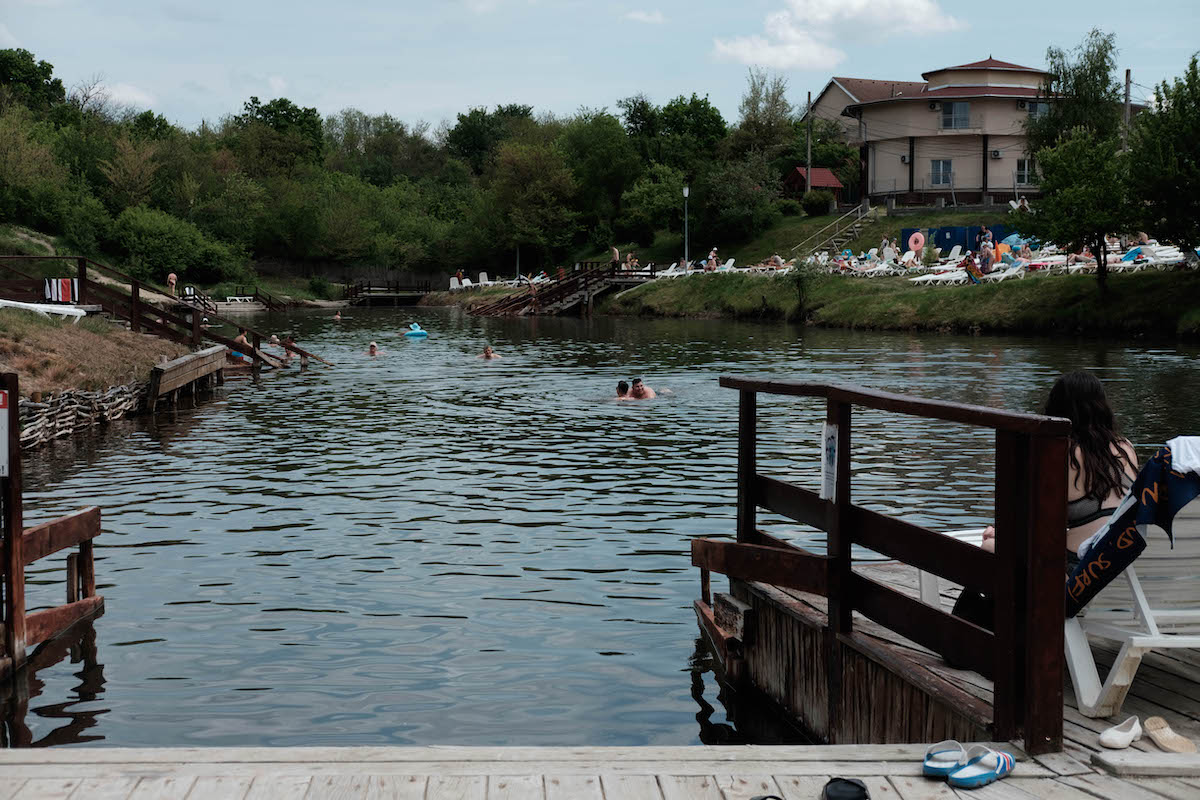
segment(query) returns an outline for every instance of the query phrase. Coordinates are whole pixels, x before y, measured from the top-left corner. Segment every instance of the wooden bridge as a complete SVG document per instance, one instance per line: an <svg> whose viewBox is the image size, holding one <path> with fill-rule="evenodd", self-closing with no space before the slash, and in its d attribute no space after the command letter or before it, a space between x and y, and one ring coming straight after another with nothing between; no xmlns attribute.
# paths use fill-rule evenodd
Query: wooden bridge
<svg viewBox="0 0 1200 800"><path fill-rule="evenodd" d="M525 290L504 297L492 303L473 309L471 313L478 316L539 315L561 314L582 308L585 313L590 313L595 299L616 288L631 288L656 279L659 271L653 264L642 270L629 271L600 262L583 262L570 272L563 272L557 280L541 284L529 282Z"/></svg>
<svg viewBox="0 0 1200 800"><path fill-rule="evenodd" d="M263 340L270 336L248 326L244 322L227 319L216 314L210 298L195 294L177 297L166 289L128 275L85 257L63 256L0 256L0 268L19 277L0 282L0 297L24 301L33 295L45 301L44 288L48 280L68 281L72 303L81 306L96 306L118 319L128 321L131 332L152 334L180 343L197 347L206 339L248 356L257 375L263 364L274 368L283 367L285 363L261 350ZM68 278L39 278L19 270L14 264L33 260L74 262L75 276ZM203 316L246 330L250 345L244 345L203 326ZM329 365L324 359L293 345L280 344L286 349L300 356L304 365L310 357ZM162 308L143 298L143 292L155 292L163 305L175 303L174 309Z"/></svg>
<svg viewBox="0 0 1200 800"><path fill-rule="evenodd" d="M347 284L343 296L351 305L364 306L405 306L416 305L420 299L431 292L432 286L430 282L402 283L398 281L388 281L376 282L367 280Z"/></svg>

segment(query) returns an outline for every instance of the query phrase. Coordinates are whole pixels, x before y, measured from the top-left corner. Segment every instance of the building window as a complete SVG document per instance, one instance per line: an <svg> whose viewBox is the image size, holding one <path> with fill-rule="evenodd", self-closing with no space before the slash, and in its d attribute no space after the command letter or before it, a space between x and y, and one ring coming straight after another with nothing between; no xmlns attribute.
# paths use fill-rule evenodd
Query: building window
<svg viewBox="0 0 1200 800"><path fill-rule="evenodd" d="M964 129L970 127L969 122L969 102L944 102L942 105L942 129Z"/></svg>
<svg viewBox="0 0 1200 800"><path fill-rule="evenodd" d="M1036 176L1033 158L1022 158L1017 160L1016 175L1016 181L1018 185L1032 185L1036 183Z"/></svg>
<svg viewBox="0 0 1200 800"><path fill-rule="evenodd" d="M931 161L931 186L950 186L952 174L952 161L948 159Z"/></svg>
<svg viewBox="0 0 1200 800"><path fill-rule="evenodd" d="M1027 104L1027 109L1030 116L1036 118L1045 116L1048 112L1048 103L1044 101L1029 101Z"/></svg>

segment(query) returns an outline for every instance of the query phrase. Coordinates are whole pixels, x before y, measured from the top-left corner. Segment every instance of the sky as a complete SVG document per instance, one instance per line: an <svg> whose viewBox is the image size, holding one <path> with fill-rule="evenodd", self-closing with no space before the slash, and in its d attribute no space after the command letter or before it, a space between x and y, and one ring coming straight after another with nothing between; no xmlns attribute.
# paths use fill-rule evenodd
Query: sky
<svg viewBox="0 0 1200 800"><path fill-rule="evenodd" d="M67 87L100 76L116 102L153 110L188 128L238 112L249 97L284 97L327 116L348 107L434 126L472 107L517 102L564 116L584 107L616 110L616 100L642 91L659 105L681 94L707 95L729 121L735 121L749 66L762 66L787 78L791 102L802 106L807 90L816 96L832 76L918 81L923 71L992 57L1028 66L1043 67L1047 46L1074 47L1092 26L1117 33L1120 68L1132 68L1134 101L1145 99L1160 80L1180 75L1200 43L1200 1L1156 0L1135 4L1113 0L1007 0L1001 4L953 0L633 0L613 3L606 0L324 0L164 0L0 0L0 48L21 47L50 62Z"/></svg>

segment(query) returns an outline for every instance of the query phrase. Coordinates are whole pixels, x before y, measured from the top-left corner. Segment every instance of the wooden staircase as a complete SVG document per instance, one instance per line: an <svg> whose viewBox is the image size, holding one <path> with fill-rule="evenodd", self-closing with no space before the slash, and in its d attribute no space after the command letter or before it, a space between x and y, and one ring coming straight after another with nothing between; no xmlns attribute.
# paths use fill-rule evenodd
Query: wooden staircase
<svg viewBox="0 0 1200 800"><path fill-rule="evenodd" d="M530 283L525 292L509 295L489 304L473 309L471 313L477 316L521 316L533 314L553 315L567 312L592 301L597 297L615 287L630 283L632 279L607 265L573 272L561 279L545 284Z"/></svg>
<svg viewBox="0 0 1200 800"><path fill-rule="evenodd" d="M841 251L848 243L857 239L865 227L877 219L877 208L865 209L859 205L813 234L790 250L802 259L824 250Z"/></svg>

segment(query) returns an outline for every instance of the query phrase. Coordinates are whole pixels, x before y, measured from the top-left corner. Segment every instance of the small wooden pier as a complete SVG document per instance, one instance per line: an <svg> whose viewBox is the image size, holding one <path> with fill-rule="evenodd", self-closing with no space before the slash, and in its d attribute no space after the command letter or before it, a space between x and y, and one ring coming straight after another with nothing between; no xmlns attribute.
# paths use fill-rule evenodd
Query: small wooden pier
<svg viewBox="0 0 1200 800"><path fill-rule="evenodd" d="M398 281L360 281L346 285L344 297L351 305L362 306L410 306L418 304L423 297L432 291L431 282L402 283Z"/></svg>
<svg viewBox="0 0 1200 800"><path fill-rule="evenodd" d="M530 284L525 291L508 295L496 301L473 309L471 313L477 316L513 316L562 314L580 309L590 314L594 300L611 290L619 288L631 288L656 279L658 271L653 265L645 269L630 271L596 263L587 262L577 265L575 270L563 273L559 279L542 285Z"/></svg>

